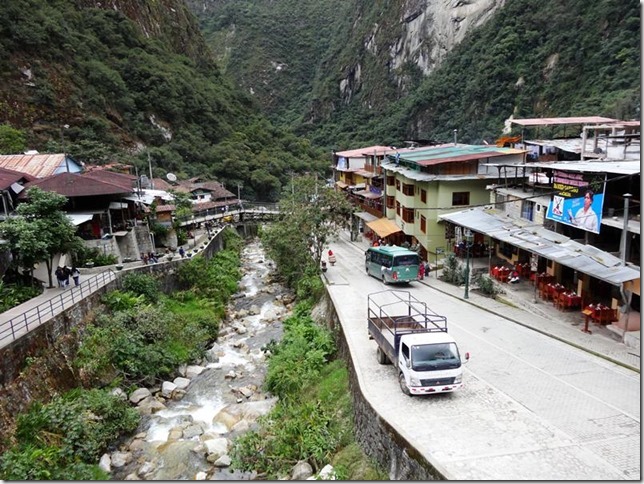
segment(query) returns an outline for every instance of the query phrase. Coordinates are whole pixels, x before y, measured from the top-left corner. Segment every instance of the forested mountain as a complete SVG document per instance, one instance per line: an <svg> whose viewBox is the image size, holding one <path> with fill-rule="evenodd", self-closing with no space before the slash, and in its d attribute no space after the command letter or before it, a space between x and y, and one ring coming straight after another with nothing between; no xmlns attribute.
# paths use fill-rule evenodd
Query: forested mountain
<svg viewBox="0 0 644 484"><path fill-rule="evenodd" d="M220 64L245 90L256 98L272 121L291 127L324 147L346 148L365 143L394 143L404 139L452 140L452 129L459 129L459 141L478 143L498 137L508 117L599 115L621 118L640 117L640 6L636 1L610 0L483 0L430 2L415 0L187 0L200 22L208 43L217 46Z"/></svg>
<svg viewBox="0 0 644 484"><path fill-rule="evenodd" d="M350 149L363 144L398 144L407 139L452 140L452 129L459 129L458 141L480 143L498 138L507 117L601 115L622 118L640 117L640 8L634 0L458 0L188 0L42 0L2 0L0 8L0 131L15 130L25 135L24 148L45 152L66 151L83 163L129 162L144 168L150 159L156 173L174 172L180 177L201 175L215 178L232 187L241 182L244 198L275 199L292 174L329 169L329 149Z"/></svg>
<svg viewBox="0 0 644 484"><path fill-rule="evenodd" d="M243 185L242 194L246 198L275 199L290 177L288 172L323 171L329 163L309 143L271 125L262 115L252 98L244 94L222 74L215 61L213 52L205 43L195 19L182 0L3 0L0 4L0 123L25 134L25 148L48 152L66 151L80 161L91 164L115 161L131 162L147 168L148 158L160 176L171 171L180 176L212 176L229 186Z"/></svg>

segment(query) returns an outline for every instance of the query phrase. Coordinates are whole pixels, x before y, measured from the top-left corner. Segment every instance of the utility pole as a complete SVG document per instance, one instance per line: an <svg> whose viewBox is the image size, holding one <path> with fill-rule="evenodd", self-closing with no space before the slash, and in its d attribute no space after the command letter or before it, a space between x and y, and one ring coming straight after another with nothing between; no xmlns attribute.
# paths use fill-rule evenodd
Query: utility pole
<svg viewBox="0 0 644 484"><path fill-rule="evenodd" d="M61 145L65 162L66 166L66 169L69 174L70 171L69 166L69 162L66 154L63 129L64 130L69 128L69 124L64 124L66 125L62 125L60 129Z"/></svg>
<svg viewBox="0 0 644 484"><path fill-rule="evenodd" d="M466 261L465 282L465 286L464 299L469 299L469 291L470 269L470 242L472 238L472 233L469 228L465 228L464 234L466 250Z"/></svg>
<svg viewBox="0 0 644 484"><path fill-rule="evenodd" d="M153 175L152 171L152 167L150 153L148 152L147 154L149 167L150 179L150 183L151 189L154 189Z"/></svg>

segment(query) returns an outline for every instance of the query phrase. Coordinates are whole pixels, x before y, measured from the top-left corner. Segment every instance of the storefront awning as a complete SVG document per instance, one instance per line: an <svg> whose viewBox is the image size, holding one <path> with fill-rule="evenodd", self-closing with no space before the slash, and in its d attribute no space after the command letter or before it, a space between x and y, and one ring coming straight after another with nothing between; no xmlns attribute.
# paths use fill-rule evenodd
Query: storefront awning
<svg viewBox="0 0 644 484"><path fill-rule="evenodd" d="M349 186L348 184L338 180L338 181L335 182L338 187L343 189L348 187Z"/></svg>
<svg viewBox="0 0 644 484"><path fill-rule="evenodd" d="M378 219L377 218L377 217L367 212L362 211L360 212L356 212L352 215L363 220L366 222L370 222Z"/></svg>
<svg viewBox="0 0 644 484"><path fill-rule="evenodd" d="M402 231L393 221L386 218L381 218L370 222L367 222L367 226L372 230L380 237L384 238L394 233L400 232Z"/></svg>
<svg viewBox="0 0 644 484"><path fill-rule="evenodd" d="M579 243L563 235L546 229L542 226L523 219L514 220L509 218L495 209L474 208L468 210L440 215L439 219L448 221L454 224L489 236L495 239L536 254L560 264L614 285L619 285L628 281L635 281L640 279L640 272L639 267L624 265L618 257L589 245Z"/></svg>
<svg viewBox="0 0 644 484"><path fill-rule="evenodd" d="M93 216L93 214L67 214L67 216L74 225L77 226L88 221L92 220Z"/></svg>
<svg viewBox="0 0 644 484"><path fill-rule="evenodd" d="M372 192L369 190L360 190L362 191L357 191L353 194L357 195L370 199L375 199L382 198L382 196L383 195Z"/></svg>

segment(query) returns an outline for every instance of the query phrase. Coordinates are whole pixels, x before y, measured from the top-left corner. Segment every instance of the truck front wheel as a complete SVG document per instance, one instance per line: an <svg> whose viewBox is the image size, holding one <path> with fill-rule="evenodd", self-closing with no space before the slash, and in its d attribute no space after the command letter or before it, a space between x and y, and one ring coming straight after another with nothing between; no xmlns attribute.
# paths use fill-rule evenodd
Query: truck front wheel
<svg viewBox="0 0 644 484"><path fill-rule="evenodd" d="M383 365L387 364L388 360L387 356L386 355L379 346L377 349L377 359L378 363Z"/></svg>
<svg viewBox="0 0 644 484"><path fill-rule="evenodd" d="M400 372L399 375L399 381L400 387L403 393L408 396L412 396L412 395L406 383L405 378L402 372Z"/></svg>

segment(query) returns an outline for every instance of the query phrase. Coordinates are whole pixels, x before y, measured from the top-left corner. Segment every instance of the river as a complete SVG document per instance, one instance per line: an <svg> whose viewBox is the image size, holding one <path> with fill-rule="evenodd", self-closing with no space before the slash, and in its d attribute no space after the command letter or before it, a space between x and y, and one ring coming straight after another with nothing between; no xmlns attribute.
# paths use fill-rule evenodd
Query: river
<svg viewBox="0 0 644 484"><path fill-rule="evenodd" d="M274 264L267 259L260 243L256 239L249 242L242 251L242 276L238 292L232 297L217 340L209 350L207 358L179 371L181 375L198 373L181 392L176 392L172 398L162 399L165 408L143 417L136 434L110 456L111 478L115 480L204 480L246 480L255 478L256 473L236 473L228 470L229 459L227 453L235 437L255 426L257 416L267 413L276 401L262 391L266 368L266 358L263 347L272 340L280 340L282 333L282 320L290 314L293 297L286 289L274 280ZM161 391L160 387L150 390L154 396Z"/></svg>

